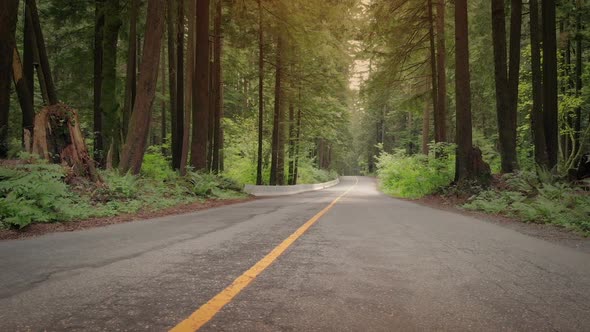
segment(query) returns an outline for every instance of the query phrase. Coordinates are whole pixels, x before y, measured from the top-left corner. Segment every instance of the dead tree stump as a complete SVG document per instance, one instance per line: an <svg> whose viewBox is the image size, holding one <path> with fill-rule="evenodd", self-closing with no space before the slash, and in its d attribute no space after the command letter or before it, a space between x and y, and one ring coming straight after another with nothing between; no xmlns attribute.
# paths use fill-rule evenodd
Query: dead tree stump
<svg viewBox="0 0 590 332"><path fill-rule="evenodd" d="M80 128L78 114L75 110L62 103L45 107L35 116L33 137L32 152L53 163L58 163L66 165L71 168L75 175L85 177L94 182L103 182L97 171L93 160L89 154Z"/></svg>

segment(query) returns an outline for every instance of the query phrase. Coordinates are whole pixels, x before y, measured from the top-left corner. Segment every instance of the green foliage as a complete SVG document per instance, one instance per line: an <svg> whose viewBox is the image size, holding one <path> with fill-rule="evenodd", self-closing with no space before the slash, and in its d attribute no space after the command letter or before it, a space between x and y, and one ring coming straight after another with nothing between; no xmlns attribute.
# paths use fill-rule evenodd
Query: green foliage
<svg viewBox="0 0 590 332"><path fill-rule="evenodd" d="M503 214L516 217L527 222L556 224L561 226L579 231L590 236L590 196L569 184L557 181L554 177L549 181L546 174L540 177L531 172L521 172L504 176L503 180L507 186L507 190L490 190L484 191L473 197L463 207L470 210L477 210L495 214Z"/></svg>
<svg viewBox="0 0 590 332"><path fill-rule="evenodd" d="M157 180L164 181L176 179L178 175L171 167L171 163L169 159L162 155L162 146L158 145L148 147L147 152L144 156L141 170L141 174L147 177Z"/></svg>
<svg viewBox="0 0 590 332"><path fill-rule="evenodd" d="M454 173L454 159L450 151L454 148L451 146L436 146L431 150L444 150L439 159L435 158L434 153L429 156L421 155L407 155L405 151L399 150L392 154L384 152L377 158L377 172L381 188L385 193L393 196L405 198L419 198L435 192L445 186L449 185L453 179Z"/></svg>
<svg viewBox="0 0 590 332"><path fill-rule="evenodd" d="M47 222L59 220L69 220L78 213L83 213L83 209L77 206L72 194L63 180L65 176L63 169L59 166L53 165L25 165L14 169L0 168L0 222L3 227L14 227L21 228L33 222Z"/></svg>

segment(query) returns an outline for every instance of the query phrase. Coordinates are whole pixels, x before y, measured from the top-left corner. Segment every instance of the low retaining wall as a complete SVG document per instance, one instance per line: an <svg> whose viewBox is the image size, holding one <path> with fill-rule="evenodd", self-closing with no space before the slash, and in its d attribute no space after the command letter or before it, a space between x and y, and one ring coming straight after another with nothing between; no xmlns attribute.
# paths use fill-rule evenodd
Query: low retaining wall
<svg viewBox="0 0 590 332"><path fill-rule="evenodd" d="M304 184L298 185L278 186L256 185L247 185L243 188L245 192L255 196L276 196L297 194L299 193L323 189L336 185L340 182L339 178L335 179L335 180L323 183L315 184Z"/></svg>

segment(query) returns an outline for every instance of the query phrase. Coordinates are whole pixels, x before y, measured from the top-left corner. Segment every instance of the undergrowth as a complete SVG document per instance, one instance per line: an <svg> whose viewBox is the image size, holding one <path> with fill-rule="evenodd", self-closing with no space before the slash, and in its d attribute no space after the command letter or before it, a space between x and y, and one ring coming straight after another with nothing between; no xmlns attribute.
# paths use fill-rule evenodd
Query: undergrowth
<svg viewBox="0 0 590 332"><path fill-rule="evenodd" d="M35 163L0 168L0 228L22 228L32 223L79 220L95 217L105 217L141 211L152 211L209 198L226 199L244 197L239 184L232 180L214 174L190 172L183 178L170 169L168 160L156 149L150 149L144 159L141 175L121 174L114 170L100 171L105 183L97 185L84 179L71 177L65 168L58 165L51 165L35 160L28 160Z"/></svg>
<svg viewBox="0 0 590 332"><path fill-rule="evenodd" d="M416 199L433 193L444 187L449 185L453 179L454 173L454 153L452 153L453 146L449 145L436 144L431 146L431 153L429 156L421 155L407 155L405 150L398 150L393 153L382 152L377 159L377 175L381 189L385 193L396 197ZM435 158L436 154L440 155L440 158Z"/></svg>
<svg viewBox="0 0 590 332"><path fill-rule="evenodd" d="M546 173L541 173L539 177L535 172L522 171L517 173L503 175L501 181L505 187L486 190L473 197L462 207L471 210L476 210L494 214L500 214L515 217L526 222L543 223L551 223L581 232L587 236L590 235L590 195L568 183L559 180Z"/></svg>

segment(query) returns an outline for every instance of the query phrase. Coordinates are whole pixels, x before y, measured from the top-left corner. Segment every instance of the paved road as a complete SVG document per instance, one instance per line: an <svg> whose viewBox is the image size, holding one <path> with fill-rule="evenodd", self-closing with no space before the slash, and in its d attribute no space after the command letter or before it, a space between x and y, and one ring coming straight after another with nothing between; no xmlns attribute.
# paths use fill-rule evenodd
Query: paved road
<svg viewBox="0 0 590 332"><path fill-rule="evenodd" d="M203 327L201 331L423 331L442 330L465 331L590 331L590 254L539 240L491 223L386 197L378 192L372 179L358 177L358 184L274 262ZM32 239L0 242L0 331L116 331L133 330L166 331L185 319L268 253L308 220L354 184L356 178L344 178L341 184L326 190L285 197L259 200L191 214L123 224L71 233L53 234Z"/></svg>

